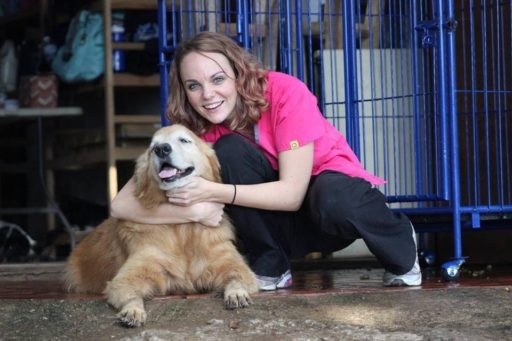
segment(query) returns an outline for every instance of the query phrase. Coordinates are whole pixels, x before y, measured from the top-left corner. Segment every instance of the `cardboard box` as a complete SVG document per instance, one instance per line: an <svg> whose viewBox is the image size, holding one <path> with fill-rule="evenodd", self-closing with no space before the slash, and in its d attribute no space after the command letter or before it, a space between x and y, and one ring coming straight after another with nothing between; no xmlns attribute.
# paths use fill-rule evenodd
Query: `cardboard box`
<svg viewBox="0 0 512 341"><path fill-rule="evenodd" d="M22 76L20 82L20 91L19 98L21 107L36 108L50 108L57 107L58 103L58 88L57 77L53 74L44 74L46 75Z"/></svg>

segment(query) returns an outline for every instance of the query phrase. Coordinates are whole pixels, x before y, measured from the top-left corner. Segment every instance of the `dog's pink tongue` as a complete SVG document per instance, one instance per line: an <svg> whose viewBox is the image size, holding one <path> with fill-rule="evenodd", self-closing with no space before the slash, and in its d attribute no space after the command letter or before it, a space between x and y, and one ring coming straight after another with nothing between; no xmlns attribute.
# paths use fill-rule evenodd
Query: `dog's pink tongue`
<svg viewBox="0 0 512 341"><path fill-rule="evenodd" d="M173 168L165 168L159 173L159 177L163 179L172 177L172 176L176 175L177 171L177 169Z"/></svg>

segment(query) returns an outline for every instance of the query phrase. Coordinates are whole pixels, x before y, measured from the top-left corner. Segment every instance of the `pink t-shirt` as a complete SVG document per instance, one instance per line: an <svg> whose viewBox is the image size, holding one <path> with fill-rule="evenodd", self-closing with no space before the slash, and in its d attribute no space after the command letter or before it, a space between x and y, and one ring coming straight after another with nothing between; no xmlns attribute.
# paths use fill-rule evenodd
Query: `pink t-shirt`
<svg viewBox="0 0 512 341"><path fill-rule="evenodd" d="M385 183L383 179L373 175L365 170L341 133L327 120L323 117L318 108L316 97L311 93L304 83L296 78L284 73L269 71L266 94L270 109L262 113L260 120L255 128L256 142L263 151L274 169L278 171L278 153L285 151L298 148L314 141L314 155L312 175L317 175L323 171L328 170L337 171L350 176L364 179L372 184L377 185ZM222 136L233 132L223 126L217 125L201 137L206 141L214 143Z"/></svg>

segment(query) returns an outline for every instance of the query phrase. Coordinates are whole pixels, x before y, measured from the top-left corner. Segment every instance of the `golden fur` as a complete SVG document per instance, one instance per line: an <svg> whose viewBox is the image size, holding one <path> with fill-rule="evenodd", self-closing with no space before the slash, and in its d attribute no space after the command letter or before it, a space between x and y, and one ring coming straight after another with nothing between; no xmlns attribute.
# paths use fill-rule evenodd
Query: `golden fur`
<svg viewBox="0 0 512 341"><path fill-rule="evenodd" d="M146 225L110 218L106 220L80 242L73 250L67 262L66 283L71 291L86 293L104 293L112 306L119 310L120 321L128 326L140 326L147 320L143 300L155 295L174 294L187 294L223 290L226 308L245 307L251 303L250 294L258 290L255 277L233 244L234 236L233 227L225 216L219 227L207 227L197 223L189 223L169 225ZM193 169L189 175L197 175L216 182L220 181L218 161L212 148L183 126L175 124L158 130L153 137L151 145L137 161L135 173L136 196L144 207L149 208L166 201L165 191L186 182L186 173L176 179L165 181L159 175L164 163L180 170ZM157 149L166 143L172 151L167 155Z"/></svg>

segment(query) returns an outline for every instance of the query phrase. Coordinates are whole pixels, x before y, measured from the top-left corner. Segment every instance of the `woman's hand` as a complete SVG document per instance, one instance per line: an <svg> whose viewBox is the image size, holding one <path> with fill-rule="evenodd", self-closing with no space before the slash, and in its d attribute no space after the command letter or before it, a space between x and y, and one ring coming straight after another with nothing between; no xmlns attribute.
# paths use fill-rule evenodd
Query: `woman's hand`
<svg viewBox="0 0 512 341"><path fill-rule="evenodd" d="M212 182L200 177L192 177L190 181L186 185L167 191L168 202L174 205L190 208L192 216L188 219L212 227L219 226L223 214L225 205L215 195L215 186L220 184Z"/></svg>
<svg viewBox="0 0 512 341"><path fill-rule="evenodd" d="M190 181L186 185L169 190L166 194L169 202L172 204L182 206L188 206L192 205L196 203L207 201L213 201L211 194L211 188L213 183L200 177L192 177Z"/></svg>
<svg viewBox="0 0 512 341"><path fill-rule="evenodd" d="M202 202L193 205L194 211L196 216L192 218L194 222L195 221L201 224L212 227L216 227L220 225L224 211L224 204L213 202Z"/></svg>

